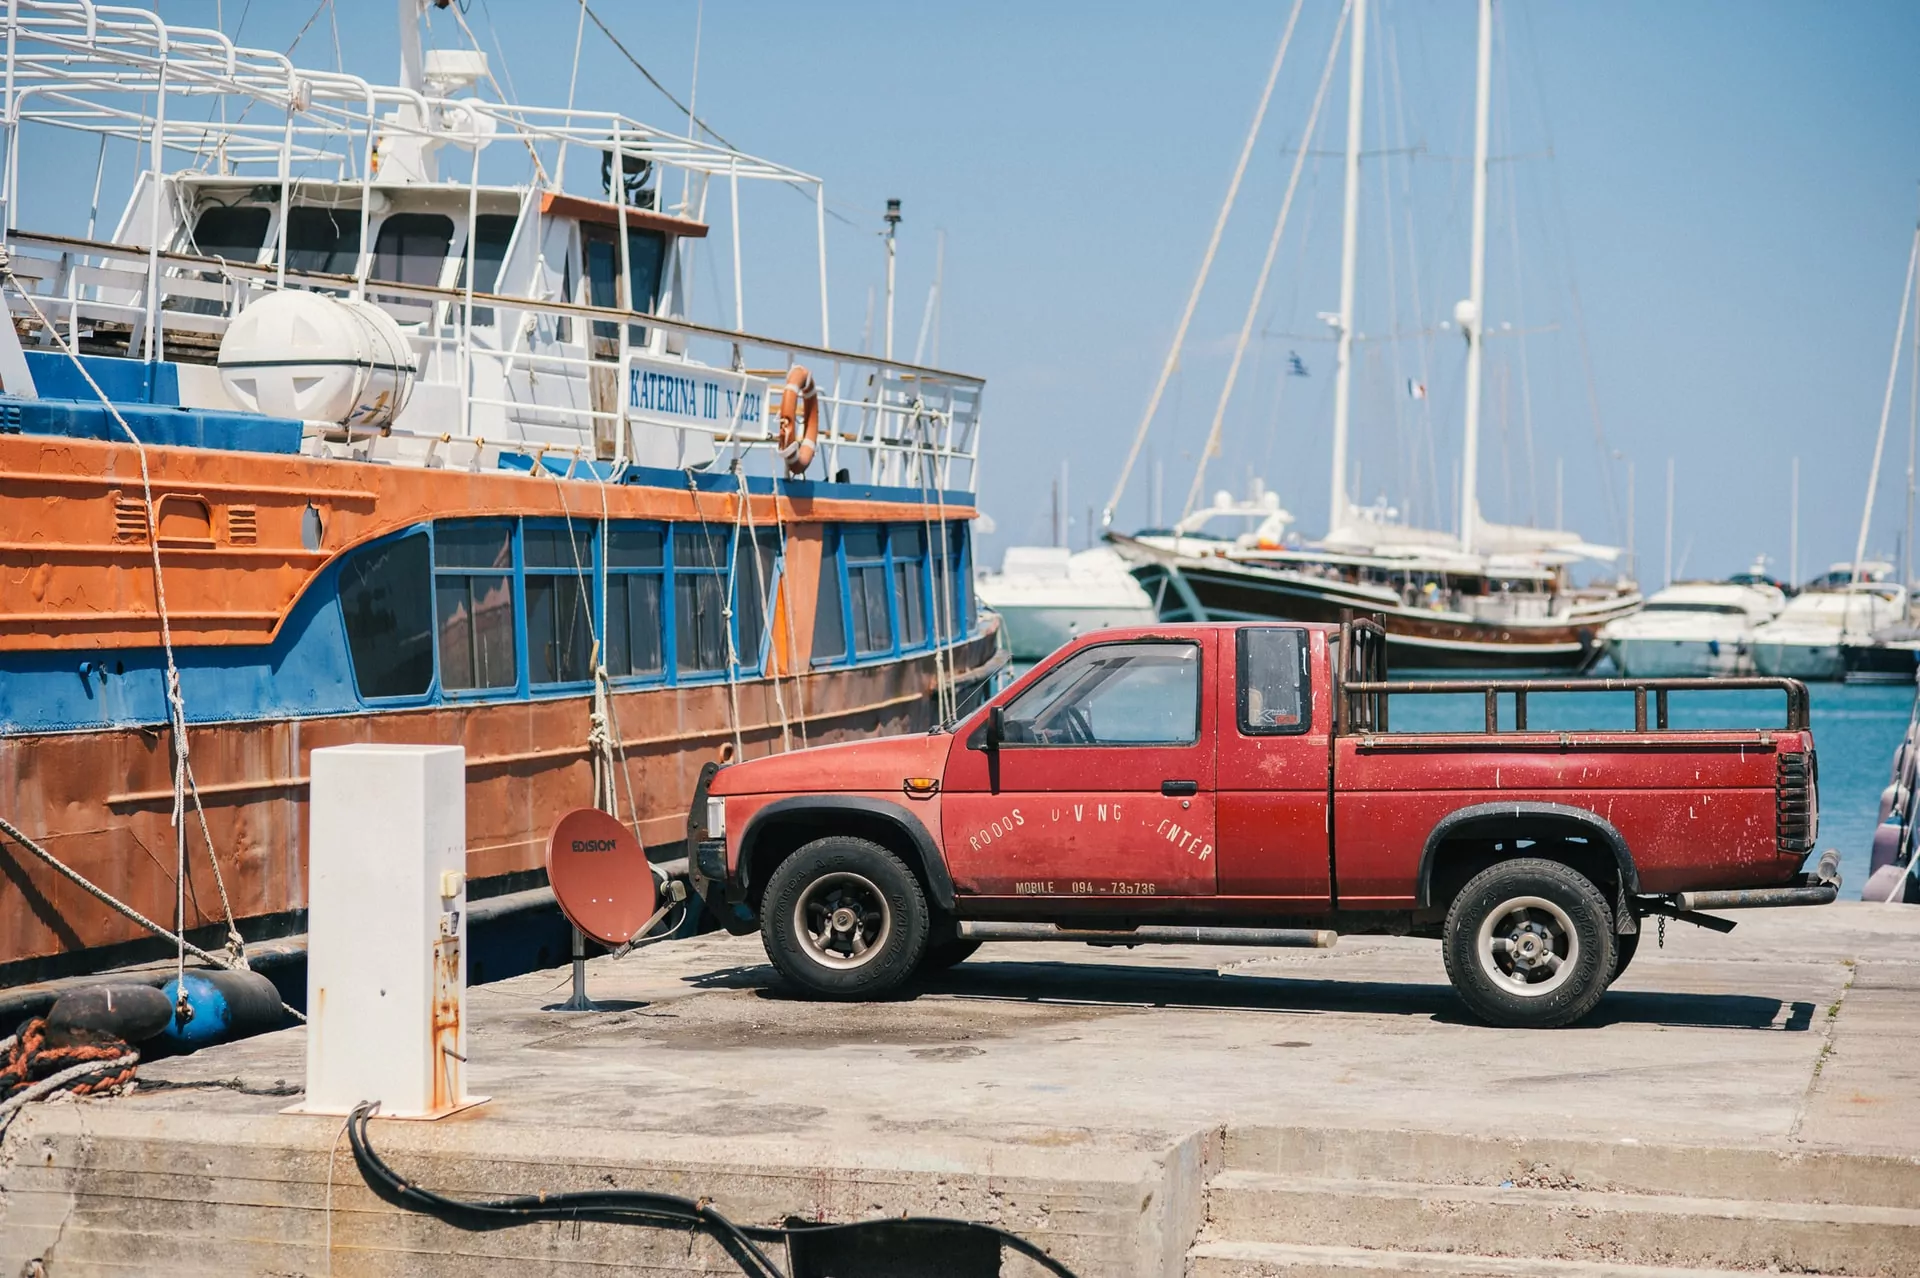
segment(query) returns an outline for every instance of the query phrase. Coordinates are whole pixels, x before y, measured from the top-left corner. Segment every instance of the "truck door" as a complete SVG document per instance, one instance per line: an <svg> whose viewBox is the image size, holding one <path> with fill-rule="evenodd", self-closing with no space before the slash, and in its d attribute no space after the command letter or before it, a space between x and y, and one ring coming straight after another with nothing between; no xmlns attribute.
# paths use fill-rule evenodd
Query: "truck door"
<svg viewBox="0 0 1920 1278"><path fill-rule="evenodd" d="M1211 895L1214 891L1214 700L1207 693L1218 637L1209 632L1194 636L1096 642L1065 655L1005 704L1005 741L997 751L986 749L984 716L953 746L943 784L942 838L957 891L990 896L1131 897Z"/></svg>
<svg viewBox="0 0 1920 1278"><path fill-rule="evenodd" d="M1217 756L1218 890L1222 895L1259 896L1305 910L1331 905L1328 806L1331 763L1331 695L1326 632L1296 627L1244 627L1232 632L1233 668L1218 679L1219 726Z"/></svg>

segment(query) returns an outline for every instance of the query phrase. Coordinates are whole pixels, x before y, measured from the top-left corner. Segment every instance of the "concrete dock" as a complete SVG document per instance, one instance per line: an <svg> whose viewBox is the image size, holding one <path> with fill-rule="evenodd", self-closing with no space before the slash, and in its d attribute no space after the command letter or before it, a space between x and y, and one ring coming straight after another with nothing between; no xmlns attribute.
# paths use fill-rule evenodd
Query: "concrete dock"
<svg viewBox="0 0 1920 1278"><path fill-rule="evenodd" d="M438 1123L375 1121L371 1137L396 1170L426 1187L467 1197L620 1185L708 1198L737 1221L846 1220L916 1213L987 1220L1035 1241L1082 1275L1657 1275L1746 1270L1920 1276L1920 909L1847 903L1817 909L1748 912L1730 937L1670 924L1663 949L1650 931L1633 966L1586 1025L1561 1031L1497 1031L1468 1022L1446 984L1434 942L1352 937L1323 952L998 945L885 1005L813 1005L786 997L755 938L703 937L591 963L590 990L604 1011L564 1014L565 968L470 990L470 1086L491 1101ZM295 1029L144 1066L134 1096L30 1107L0 1146L0 1275L182 1274L397 1275L737 1272L713 1243L681 1232L593 1224L468 1233L382 1204L361 1181L337 1119L280 1114L300 1094L304 1032ZM1003 1273L1039 1272L1009 1256Z"/></svg>

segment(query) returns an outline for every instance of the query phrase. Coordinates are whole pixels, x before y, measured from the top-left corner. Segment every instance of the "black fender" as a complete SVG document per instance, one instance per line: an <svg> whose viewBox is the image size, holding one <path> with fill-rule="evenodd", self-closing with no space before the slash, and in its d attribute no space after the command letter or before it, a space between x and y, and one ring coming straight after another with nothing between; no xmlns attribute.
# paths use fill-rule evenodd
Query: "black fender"
<svg viewBox="0 0 1920 1278"><path fill-rule="evenodd" d="M900 803L860 796L828 794L790 797L774 801L755 813L742 833L736 890L744 894L752 879L758 846L765 831L780 819L801 816L819 819L823 835L880 822L899 833L911 850L909 865L919 870L935 907L950 912L955 904L954 886L940 849L919 818Z"/></svg>
<svg viewBox="0 0 1920 1278"><path fill-rule="evenodd" d="M1531 817L1549 817L1583 826L1597 845L1611 852L1619 872L1621 892L1630 897L1639 894L1637 870L1625 839L1614 825L1592 810L1568 805L1544 802L1510 801L1472 805L1451 812L1437 823L1426 838L1420 863L1416 902L1419 909L1432 906L1432 875L1437 852L1446 839L1461 827L1478 822Z"/></svg>

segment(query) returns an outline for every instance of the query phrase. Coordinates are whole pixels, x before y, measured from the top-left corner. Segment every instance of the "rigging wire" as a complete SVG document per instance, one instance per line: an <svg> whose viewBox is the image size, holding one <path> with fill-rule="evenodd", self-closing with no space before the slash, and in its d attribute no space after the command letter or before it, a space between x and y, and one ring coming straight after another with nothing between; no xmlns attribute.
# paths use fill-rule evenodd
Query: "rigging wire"
<svg viewBox="0 0 1920 1278"><path fill-rule="evenodd" d="M1351 4L1343 4L1317 91L1303 134L1306 144L1297 151L1285 194L1272 231L1256 286L1243 320L1225 382L1219 397L1206 441L1198 459L1194 476L1182 513L1182 519L1193 512L1203 485L1209 459L1218 454L1223 421L1253 329L1323 108L1351 11Z"/></svg>
<svg viewBox="0 0 1920 1278"><path fill-rule="evenodd" d="M1431 367L1432 332L1423 328L1418 338L1420 386L1419 438L1424 447L1427 463L1428 494L1436 521L1443 510L1437 476L1437 446L1432 413L1433 391ZM1401 174L1411 300L1417 322L1424 313L1412 196L1412 167L1410 163ZM1396 143L1405 148L1408 133L1403 82L1395 27L1388 25L1385 29L1389 71L1394 91Z"/></svg>
<svg viewBox="0 0 1920 1278"><path fill-rule="evenodd" d="M1916 266L1920 261L1920 225L1916 225L1903 285L1900 315L1896 331L1865 500L1852 565L1851 579L1857 583L1861 579L1862 563L1865 559L1870 520L1877 493L1877 486L1899 364L1914 293Z"/></svg>
<svg viewBox="0 0 1920 1278"><path fill-rule="evenodd" d="M163 691L168 705L174 761L171 823L175 831L176 867L177 988L183 1019L187 996L185 981L186 965L187 838L185 805L189 788L204 831L206 827L197 787L192 783L188 756L189 748L184 700L172 640L170 616L166 602L157 513L146 448L119 411L12 270L9 262L4 265L4 278L25 301L43 327L81 375L135 449L140 469L158 622L165 666ZM246 968L244 946L236 927L209 833L206 846L219 884L229 935L229 946L239 967ZM149 297L149 307L158 307L158 298Z"/></svg>
<svg viewBox="0 0 1920 1278"><path fill-rule="evenodd" d="M1522 434L1525 458L1530 526L1538 527L1540 523L1531 394L1530 366L1525 337L1520 335L1516 340L1520 378ZM1525 299L1525 277L1520 247L1519 210L1515 164L1506 164L1504 176L1507 193L1507 218L1514 278L1516 332L1523 334L1527 331ZM1495 8L1496 33L1501 43L1501 127L1503 135L1503 150L1510 152L1515 144L1512 119L1512 94L1510 86L1511 47L1508 41L1503 9ZM1506 364L1511 367L1513 357L1507 356ZM1513 512L1509 510L1506 517L1513 519Z"/></svg>
<svg viewBox="0 0 1920 1278"><path fill-rule="evenodd" d="M1173 339L1113 491L1102 513L1103 525L1110 525L1114 511L1124 491L1168 384L1178 366L1187 333L1216 256L1225 229L1266 114L1277 79L1285 60L1304 1L1295 0L1223 201Z"/></svg>
<svg viewBox="0 0 1920 1278"><path fill-rule="evenodd" d="M1415 504L1408 496L1417 491L1419 452L1417 444L1409 451L1402 369L1398 343L1389 343L1388 359L1391 370L1388 399L1392 406L1393 424L1395 481L1402 495L1403 510ZM1399 332L1397 254L1390 171L1384 171L1379 183L1386 253L1389 332ZM1372 77L1375 103L1382 134L1387 132L1385 73L1388 55L1384 33L1386 24L1383 12L1375 9L1373 16L1375 27L1375 57L1382 73ZM1409 464L1416 478L1410 485L1404 472ZM1407 522L1413 523L1409 510L1406 514Z"/></svg>
<svg viewBox="0 0 1920 1278"><path fill-rule="evenodd" d="M1598 469L1607 509L1610 532L1618 541L1622 528L1614 487L1611 446L1604 427L1589 337L1570 244L1563 242L1562 248L1571 307L1584 379L1586 396L1600 462ZM1547 151L1553 153L1555 146L1539 59L1535 57L1533 64L1535 95ZM1549 165L1550 187L1559 224L1567 236L1572 236L1557 165ZM1521 5L1520 12L1529 47L1534 47L1529 7ZM1630 528L1626 540L1631 541Z"/></svg>

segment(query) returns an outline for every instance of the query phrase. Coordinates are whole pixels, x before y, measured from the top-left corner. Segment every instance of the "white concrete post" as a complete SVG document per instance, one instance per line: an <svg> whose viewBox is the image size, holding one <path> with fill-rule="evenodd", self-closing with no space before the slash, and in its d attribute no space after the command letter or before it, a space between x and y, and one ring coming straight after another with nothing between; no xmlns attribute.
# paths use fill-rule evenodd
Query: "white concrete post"
<svg viewBox="0 0 1920 1278"><path fill-rule="evenodd" d="M437 1117L477 1102L464 1089L466 960L464 751L461 747L359 744L314 750L311 756L306 1097L299 1112L344 1113L363 1100L379 1100L384 1117Z"/></svg>

